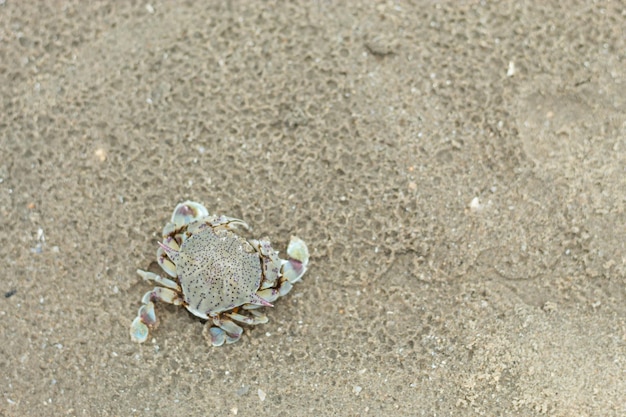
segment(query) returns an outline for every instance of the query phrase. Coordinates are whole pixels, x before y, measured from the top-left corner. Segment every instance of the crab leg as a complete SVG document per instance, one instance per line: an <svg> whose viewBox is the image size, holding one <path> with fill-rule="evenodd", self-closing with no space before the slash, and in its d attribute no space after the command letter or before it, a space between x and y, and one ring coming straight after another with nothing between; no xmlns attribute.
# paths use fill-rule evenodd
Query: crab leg
<svg viewBox="0 0 626 417"><path fill-rule="evenodd" d="M280 270L282 265L282 260L278 257L278 252L273 250L268 238L264 238L260 240L250 240L249 242L261 256L263 263L262 261L264 279L260 288L265 289L275 287L280 274Z"/></svg>
<svg viewBox="0 0 626 417"><path fill-rule="evenodd" d="M168 256L162 246L167 246L167 247L177 251L180 250L180 246L176 240L170 236L165 238L164 239L162 244L160 243L156 253L158 262L161 267L166 273L172 277L176 278L177 276L176 266Z"/></svg>
<svg viewBox="0 0 626 417"><path fill-rule="evenodd" d="M164 250L160 246L157 250L157 258L158 262L161 267L166 273L172 277L177 277L176 267L174 263L167 257Z"/></svg>
<svg viewBox="0 0 626 417"><path fill-rule="evenodd" d="M241 219L233 218L221 215L216 217L208 222L212 227L217 229L221 228L230 229L237 226L242 226L246 229L249 229L249 225Z"/></svg>
<svg viewBox="0 0 626 417"><path fill-rule="evenodd" d="M253 310L249 312L255 317L246 316L236 313L227 313L223 315L230 319L220 319L221 318L216 317L212 320L216 327L209 328L209 334L211 338L211 342L213 346L220 346L225 343L229 344L238 341L241 337L243 333L243 329L231 320L231 319L245 324L252 325L267 323L269 319L265 315L259 312Z"/></svg>
<svg viewBox="0 0 626 417"><path fill-rule="evenodd" d="M208 327L208 333L212 346L216 347L221 346L225 343L229 344L238 341L243 333L243 329L232 321L230 320L222 320L218 318L213 318L212 322L218 327ZM268 318L263 314L253 310L249 312L255 317L246 316L236 313L231 313L223 314L230 319L251 325L267 323ZM211 322L207 322L206 327L210 326Z"/></svg>
<svg viewBox="0 0 626 417"><path fill-rule="evenodd" d="M280 295L278 290L274 288L269 288L267 289L261 290L256 293L259 299L265 301L265 303L261 302L262 303L252 303L244 304L241 308L248 310L254 310L260 308L264 306L273 306L271 303L277 300Z"/></svg>
<svg viewBox="0 0 626 417"><path fill-rule="evenodd" d="M290 292L293 287L293 285L289 280L284 277L283 276L280 283L278 288L279 294L281 297L286 295Z"/></svg>
<svg viewBox="0 0 626 417"><path fill-rule="evenodd" d="M249 311L255 317L246 316L241 314L235 313L226 313L225 315L234 320L242 323L250 325L263 324L268 322L268 318L263 314L259 313L254 310Z"/></svg>
<svg viewBox="0 0 626 417"><path fill-rule="evenodd" d="M211 344L212 346L217 347L222 346L225 342L226 338L225 333L221 328L217 327L209 327L208 328L209 324L207 324L208 330L208 334L210 338Z"/></svg>
<svg viewBox="0 0 626 417"><path fill-rule="evenodd" d="M177 291L182 292L181 288L177 283L170 279L162 277L157 274L151 272L138 269L137 272L144 280L149 281L153 281L163 286Z"/></svg>
<svg viewBox="0 0 626 417"><path fill-rule="evenodd" d="M225 343L229 344L237 341L242 337L243 329L232 321L227 319L223 320L218 317L215 317L211 320L216 327L210 327L208 332L210 336L212 345L215 346L220 346Z"/></svg>
<svg viewBox="0 0 626 417"><path fill-rule="evenodd" d="M146 342L149 332L149 328L155 328L158 324L154 308L154 301L162 301L170 304L177 305L183 304L178 292L172 289L163 287L154 287L152 291L146 292L142 298L143 305L139 308L137 316L133 321L131 325L130 332L131 340L140 343ZM160 277L155 274L151 274L165 281L173 281ZM153 277L148 278L160 283L161 282Z"/></svg>
<svg viewBox="0 0 626 417"><path fill-rule="evenodd" d="M151 302L157 301L161 301L169 304L178 305L182 305L182 300L177 292L171 289L162 287L154 287L152 291L146 292L142 298L142 303L147 305Z"/></svg>

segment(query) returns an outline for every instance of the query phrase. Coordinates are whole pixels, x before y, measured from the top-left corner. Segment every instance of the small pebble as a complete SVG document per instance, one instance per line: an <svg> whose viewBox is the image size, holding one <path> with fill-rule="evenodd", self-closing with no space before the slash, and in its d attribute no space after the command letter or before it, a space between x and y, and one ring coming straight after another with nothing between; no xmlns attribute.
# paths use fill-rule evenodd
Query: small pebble
<svg viewBox="0 0 626 417"><path fill-rule="evenodd" d="M258 391L258 395L261 401L264 401L266 397L266 393L261 389L259 387Z"/></svg>
<svg viewBox="0 0 626 417"><path fill-rule="evenodd" d="M480 201L478 197L474 197L471 202L470 201L469 207L472 212L477 212L483 209L483 206Z"/></svg>

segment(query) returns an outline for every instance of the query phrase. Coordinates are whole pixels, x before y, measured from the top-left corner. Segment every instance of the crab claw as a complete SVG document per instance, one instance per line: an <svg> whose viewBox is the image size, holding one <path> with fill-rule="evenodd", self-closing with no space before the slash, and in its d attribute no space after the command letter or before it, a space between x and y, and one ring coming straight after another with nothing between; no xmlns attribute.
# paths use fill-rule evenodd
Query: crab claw
<svg viewBox="0 0 626 417"><path fill-rule="evenodd" d="M183 226L201 218L207 217L209 214L208 210L202 205L198 203L189 200L184 202L177 205L172 215L171 220L177 227Z"/></svg>
<svg viewBox="0 0 626 417"><path fill-rule="evenodd" d="M292 284L300 280L303 275L306 271L309 261L309 254L308 249L304 241L297 237L293 236L292 237L287 249L288 260L283 261L282 272L283 276Z"/></svg>

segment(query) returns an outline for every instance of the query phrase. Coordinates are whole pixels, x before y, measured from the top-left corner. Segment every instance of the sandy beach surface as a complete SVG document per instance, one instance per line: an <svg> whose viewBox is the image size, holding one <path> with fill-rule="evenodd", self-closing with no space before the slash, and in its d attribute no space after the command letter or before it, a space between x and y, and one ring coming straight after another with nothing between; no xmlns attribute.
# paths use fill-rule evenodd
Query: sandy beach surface
<svg viewBox="0 0 626 417"><path fill-rule="evenodd" d="M626 5L618 1L489 2L381 1L154 1L106 2L1 0L0 5L0 215L2 274L0 298L0 416L625 416L626 405ZM247 328L240 342L216 348L207 345L203 322L182 308L158 303L159 326L142 345L131 342L128 328L151 285L136 274L138 267L158 271L155 253L162 229L176 204L187 199L203 203L211 212L244 219L252 226L248 238L268 236L283 255L291 234L305 239L311 252L310 270L291 292L268 311L269 323Z"/></svg>

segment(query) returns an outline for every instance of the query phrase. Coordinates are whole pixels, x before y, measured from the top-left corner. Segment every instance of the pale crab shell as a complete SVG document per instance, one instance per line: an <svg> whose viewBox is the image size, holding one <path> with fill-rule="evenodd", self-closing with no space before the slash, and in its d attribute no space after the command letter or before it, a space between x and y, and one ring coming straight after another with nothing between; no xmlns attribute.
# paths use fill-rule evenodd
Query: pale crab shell
<svg viewBox="0 0 626 417"><path fill-rule="evenodd" d="M292 237L287 249L287 259L281 259L272 248L268 239L247 240L232 231L238 226L249 227L241 220L223 216L211 216L206 208L198 203L187 201L176 206L170 222L163 228L163 241L157 251L157 259L161 267L172 279L142 270L136 271L146 280L154 281L158 286L143 295L141 306L130 330L131 339L141 344L147 340L150 328L156 328L158 324L153 302L157 300L176 305L183 305L193 314L207 320L206 333L213 346L236 342L241 337L243 330L236 322L252 325L266 323L268 318L257 309L264 306L271 306L276 299L289 293L294 283L299 281L307 269L309 258L307 246L300 238Z"/></svg>
<svg viewBox="0 0 626 417"><path fill-rule="evenodd" d="M215 230L208 226L199 228L192 236L185 240L178 251L163 244L161 246L175 265L178 279L183 295L183 303L190 312L199 317L206 319L222 312L247 304L272 305L257 295L262 277L262 269L258 254L245 239L227 230Z"/></svg>

